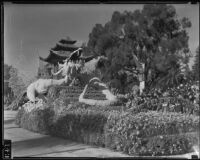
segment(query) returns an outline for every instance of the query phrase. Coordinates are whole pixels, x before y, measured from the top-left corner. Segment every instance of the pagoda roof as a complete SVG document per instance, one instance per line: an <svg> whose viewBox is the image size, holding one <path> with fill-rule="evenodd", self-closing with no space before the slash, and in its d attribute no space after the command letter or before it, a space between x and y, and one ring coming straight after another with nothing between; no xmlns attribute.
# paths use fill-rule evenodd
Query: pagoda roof
<svg viewBox="0 0 200 160"><path fill-rule="evenodd" d="M63 60L65 60L70 57L70 53L68 54L69 53L65 54L58 54L58 52L50 50L50 55L49 53L48 57L44 58L43 57L39 57L40 59L40 60L53 64L57 64L59 62L63 62ZM94 58L96 57L92 55L90 56L86 56L88 57L82 56L78 58L81 59L85 61L86 62L87 62L93 59Z"/></svg>
<svg viewBox="0 0 200 160"><path fill-rule="evenodd" d="M49 53L48 57L44 58L43 57L39 57L40 59L40 60L53 64L58 64L56 63L61 62L70 56L66 54L61 55L63 54L58 54L57 52L50 50L50 55Z"/></svg>
<svg viewBox="0 0 200 160"><path fill-rule="evenodd" d="M73 51L79 48L73 44L63 44L58 42L54 48L51 48L51 50L56 51Z"/></svg>
<svg viewBox="0 0 200 160"><path fill-rule="evenodd" d="M63 44L73 44L77 42L76 40L72 40L70 37L66 37L66 38L61 39L59 42Z"/></svg>

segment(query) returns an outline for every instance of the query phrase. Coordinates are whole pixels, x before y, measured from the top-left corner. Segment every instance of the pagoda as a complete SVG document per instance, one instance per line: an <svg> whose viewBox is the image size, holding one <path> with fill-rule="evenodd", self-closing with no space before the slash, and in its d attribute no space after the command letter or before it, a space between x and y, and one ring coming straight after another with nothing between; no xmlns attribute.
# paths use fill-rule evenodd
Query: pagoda
<svg viewBox="0 0 200 160"><path fill-rule="evenodd" d="M67 59L73 51L77 50L80 47L78 47L74 44L78 41L74 40L73 40L69 37L67 37L62 39L57 43L56 43L55 47L51 48L49 52L49 54L46 58L40 57L39 58L41 61L46 62L48 63L45 66L45 70L43 66L43 68L42 71L39 67L38 72L38 77L47 78L60 78L56 76L57 77L52 76L51 71L51 70L55 72L58 71L58 62L61 63L63 63L63 60ZM45 75L44 73L45 71Z"/></svg>
<svg viewBox="0 0 200 160"><path fill-rule="evenodd" d="M49 54L46 58L40 57L40 60L44 61L51 64L56 65L57 65L59 61L59 63L63 63L63 59L64 60L70 56L70 53L78 49L80 47L78 47L74 44L78 41L74 40L73 40L69 37L66 38L62 39L57 43L55 47L51 48Z"/></svg>

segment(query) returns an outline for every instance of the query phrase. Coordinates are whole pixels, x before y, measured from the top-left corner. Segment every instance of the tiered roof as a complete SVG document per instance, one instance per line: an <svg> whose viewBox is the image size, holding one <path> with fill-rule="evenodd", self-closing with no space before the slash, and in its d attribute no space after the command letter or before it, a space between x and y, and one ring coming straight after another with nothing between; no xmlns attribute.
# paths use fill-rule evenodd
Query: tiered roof
<svg viewBox="0 0 200 160"><path fill-rule="evenodd" d="M65 44L58 42L60 43L57 43L55 47L50 50L57 51L73 51L79 48L73 44L69 44L65 43Z"/></svg>
<svg viewBox="0 0 200 160"><path fill-rule="evenodd" d="M74 40L73 40L69 37L65 38L64 38L59 41L56 45L56 46L50 49L50 53L49 54L46 58L40 57L40 60L53 64L58 64L56 63L61 62L70 56L70 53L78 49L78 47L74 44L78 41Z"/></svg>
<svg viewBox="0 0 200 160"><path fill-rule="evenodd" d="M67 57L68 59L68 54L64 54L66 55L63 54L62 56L62 54L55 52L51 50L50 49L50 53L46 58L40 57L40 60L53 64L57 64L57 63L62 61L66 59Z"/></svg>

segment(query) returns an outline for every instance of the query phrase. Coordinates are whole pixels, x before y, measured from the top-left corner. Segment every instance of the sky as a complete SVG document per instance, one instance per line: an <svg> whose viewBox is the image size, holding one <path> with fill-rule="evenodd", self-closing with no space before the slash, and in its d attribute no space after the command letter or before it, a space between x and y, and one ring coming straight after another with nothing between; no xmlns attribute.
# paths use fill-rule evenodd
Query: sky
<svg viewBox="0 0 200 160"><path fill-rule="evenodd" d="M17 4L5 3L4 6L4 63L14 66L24 75L28 78L32 78L36 75L39 64L39 56L46 58L49 53L49 49L55 46L55 45L60 39L68 36L77 41L78 46L85 42L87 43L90 33L95 24L99 23L103 25L109 21L114 11L118 11L122 12L126 10L128 11L132 11L143 8L143 4ZM189 46L192 53L194 56L196 48L199 44L199 5L183 4L174 4L179 18L188 17L192 23L192 27L187 30L189 35ZM192 57L190 64L191 67L193 61Z"/></svg>

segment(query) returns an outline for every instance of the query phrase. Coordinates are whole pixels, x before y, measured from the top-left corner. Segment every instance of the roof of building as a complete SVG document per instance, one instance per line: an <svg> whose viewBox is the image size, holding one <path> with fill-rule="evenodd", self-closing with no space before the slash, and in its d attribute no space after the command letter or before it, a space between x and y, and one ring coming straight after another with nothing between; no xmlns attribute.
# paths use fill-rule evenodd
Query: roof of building
<svg viewBox="0 0 200 160"><path fill-rule="evenodd" d="M71 39L70 37L67 37L62 39L56 44L56 46L50 49L50 53L49 54L46 58L40 57L39 56L40 60L47 62L51 64L57 64L59 62L64 62L62 61L70 57L73 59L73 57L79 57L81 59L85 60L86 62L92 59L93 57L94 56L82 57L81 54L82 50L80 50L80 48L73 44L77 41ZM78 50L78 54L80 55L77 55L76 50Z"/></svg>
<svg viewBox="0 0 200 160"><path fill-rule="evenodd" d="M50 53L47 58L40 57L39 56L40 60L53 64L57 64L59 62L63 62L63 60L67 59L67 57L68 59L70 54L63 55L59 54L55 51L50 50ZM93 59L94 58L96 57L92 55L90 56L86 56L88 57L82 56L79 58L83 60L86 62L87 62Z"/></svg>
<svg viewBox="0 0 200 160"><path fill-rule="evenodd" d="M59 42L63 44L73 44L77 42L76 40L72 40L70 37L66 37L66 38L61 39Z"/></svg>
<svg viewBox="0 0 200 160"><path fill-rule="evenodd" d="M55 47L50 50L57 51L73 51L79 48L73 44L65 44L58 42Z"/></svg>
<svg viewBox="0 0 200 160"><path fill-rule="evenodd" d="M76 43L76 40L73 40L69 37L68 37L61 39L56 45L56 46L50 49L50 53L49 54L46 58L40 57L40 60L53 64L57 64L57 63L62 61L70 56L71 52L72 52L78 49L78 47L73 43Z"/></svg>
<svg viewBox="0 0 200 160"><path fill-rule="evenodd" d="M69 55L59 54L57 52L50 50L50 55L49 53L48 57L44 58L43 57L39 57L40 59L40 60L53 64L57 64L57 63L62 61L69 57Z"/></svg>

